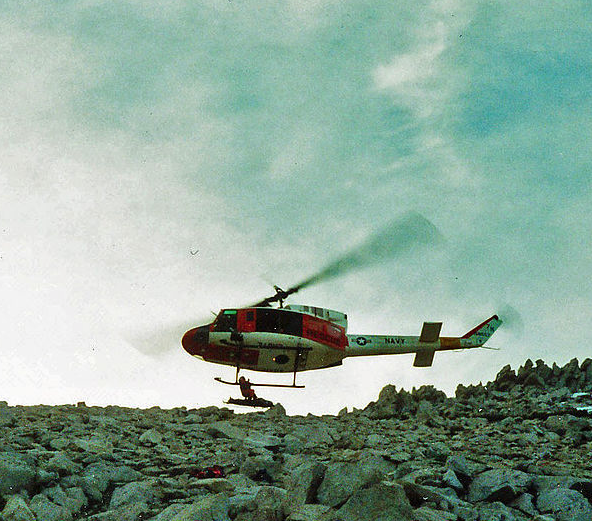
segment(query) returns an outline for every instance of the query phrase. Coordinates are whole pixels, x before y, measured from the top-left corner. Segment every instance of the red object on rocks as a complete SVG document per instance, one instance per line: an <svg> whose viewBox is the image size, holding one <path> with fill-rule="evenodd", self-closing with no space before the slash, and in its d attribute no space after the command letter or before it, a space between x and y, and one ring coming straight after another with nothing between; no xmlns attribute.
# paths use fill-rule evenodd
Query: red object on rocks
<svg viewBox="0 0 592 521"><path fill-rule="evenodd" d="M198 470L193 473L193 476L199 479L216 478L224 478L225 474L223 468L218 465L213 465L213 466Z"/></svg>

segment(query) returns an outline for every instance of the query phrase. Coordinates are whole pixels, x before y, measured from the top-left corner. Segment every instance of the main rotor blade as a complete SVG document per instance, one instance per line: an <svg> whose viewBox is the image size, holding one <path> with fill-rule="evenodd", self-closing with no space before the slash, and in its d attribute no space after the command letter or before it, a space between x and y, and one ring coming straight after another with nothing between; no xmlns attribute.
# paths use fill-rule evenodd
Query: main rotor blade
<svg viewBox="0 0 592 521"><path fill-rule="evenodd" d="M254 307L262 307L286 298L304 288L340 275L352 270L361 268L397 257L416 246L436 244L442 237L436 226L417 212L409 212L370 237L365 241L328 265L316 274L289 289L284 291L278 289L276 295L269 297L254 305Z"/></svg>

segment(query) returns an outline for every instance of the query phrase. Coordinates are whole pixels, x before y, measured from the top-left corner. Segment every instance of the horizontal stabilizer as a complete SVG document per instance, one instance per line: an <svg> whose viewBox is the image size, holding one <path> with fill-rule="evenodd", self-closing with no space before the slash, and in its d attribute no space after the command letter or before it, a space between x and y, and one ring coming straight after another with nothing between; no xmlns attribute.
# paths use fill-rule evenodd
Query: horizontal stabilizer
<svg viewBox="0 0 592 521"><path fill-rule="evenodd" d="M424 322L421 333L419 338L419 342L435 342L438 340L442 325L442 322Z"/></svg>
<svg viewBox="0 0 592 521"><path fill-rule="evenodd" d="M417 352L414 361L413 366L418 367L427 367L431 366L434 358L435 350L422 350Z"/></svg>

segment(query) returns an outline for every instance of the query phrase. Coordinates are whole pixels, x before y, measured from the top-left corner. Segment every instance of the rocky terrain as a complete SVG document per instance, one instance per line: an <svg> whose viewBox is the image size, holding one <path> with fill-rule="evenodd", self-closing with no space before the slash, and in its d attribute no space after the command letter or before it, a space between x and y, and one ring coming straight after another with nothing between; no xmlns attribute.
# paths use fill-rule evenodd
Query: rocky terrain
<svg viewBox="0 0 592 521"><path fill-rule="evenodd" d="M357 520L436 521L592 520L592 359L580 364L575 359L562 368L529 361L515 373L508 365L488 385L459 386L453 399L430 386L407 392L388 385L365 410L342 411L336 416L287 416L280 404L264 412L237 414L222 407L137 410L113 406L102 408L79 405L11 407L0 401L0 518L6 521L67 521L77 519L109 521L317 521Z"/></svg>

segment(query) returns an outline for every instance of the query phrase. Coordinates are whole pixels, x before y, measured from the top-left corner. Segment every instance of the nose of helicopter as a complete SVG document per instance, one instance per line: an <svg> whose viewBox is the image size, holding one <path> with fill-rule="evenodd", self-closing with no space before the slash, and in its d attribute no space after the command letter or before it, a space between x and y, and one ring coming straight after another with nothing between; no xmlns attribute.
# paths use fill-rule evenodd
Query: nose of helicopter
<svg viewBox="0 0 592 521"><path fill-rule="evenodd" d="M184 349L191 355L200 355L202 351L206 348L209 342L209 325L205 325L188 330L184 335L181 342Z"/></svg>

